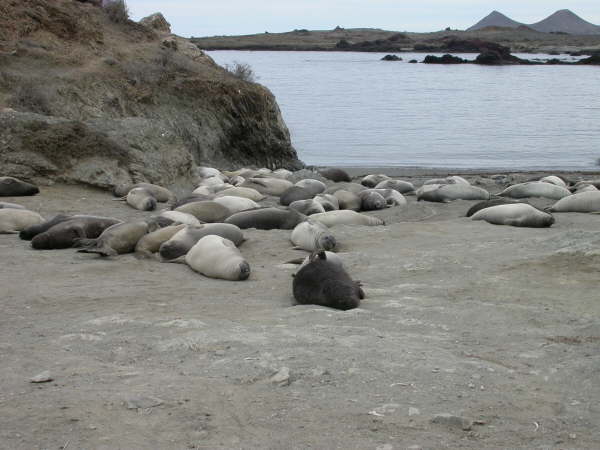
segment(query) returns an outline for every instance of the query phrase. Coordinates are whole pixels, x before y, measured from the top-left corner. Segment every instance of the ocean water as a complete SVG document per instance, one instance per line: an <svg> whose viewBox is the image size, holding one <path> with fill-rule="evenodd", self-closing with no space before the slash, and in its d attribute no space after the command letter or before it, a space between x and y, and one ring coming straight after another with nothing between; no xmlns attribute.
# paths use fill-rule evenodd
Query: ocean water
<svg viewBox="0 0 600 450"><path fill-rule="evenodd" d="M381 62L382 53L209 51L209 55L219 64L246 63L252 67L260 83L268 87L276 97L300 158L307 164L374 167L382 166L440 168L599 170L596 161L600 156L600 66L500 66L408 64L409 59L423 60L424 54L402 54L403 62ZM518 55L527 58L549 58L549 55ZM477 55L459 55L473 58Z"/></svg>

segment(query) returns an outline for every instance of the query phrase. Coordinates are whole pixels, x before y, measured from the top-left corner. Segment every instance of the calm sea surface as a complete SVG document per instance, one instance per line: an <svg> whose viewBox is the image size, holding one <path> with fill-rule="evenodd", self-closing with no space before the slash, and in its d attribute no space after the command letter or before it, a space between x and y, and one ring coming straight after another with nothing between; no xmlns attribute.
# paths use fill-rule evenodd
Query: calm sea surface
<svg viewBox="0 0 600 450"><path fill-rule="evenodd" d="M448 168L566 169L573 170L598 169L594 162L600 157L600 67L540 66L516 66L488 67L472 65L440 65L408 64L409 59L423 60L424 54L402 54L403 62L385 62L379 60L384 54L372 53L210 51L209 55L221 65L237 62L250 64L261 83L274 92L290 131L293 144L304 162L312 165L441 167ZM519 55L530 59L547 55Z"/></svg>

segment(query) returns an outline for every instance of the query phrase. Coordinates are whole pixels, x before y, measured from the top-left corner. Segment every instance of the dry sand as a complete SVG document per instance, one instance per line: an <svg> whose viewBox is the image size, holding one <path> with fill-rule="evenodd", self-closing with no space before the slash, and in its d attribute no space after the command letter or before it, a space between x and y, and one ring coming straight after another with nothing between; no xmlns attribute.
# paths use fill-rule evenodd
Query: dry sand
<svg viewBox="0 0 600 450"><path fill-rule="evenodd" d="M104 259L70 250L37 252L15 236L0 235L1 272L0 359L0 449L301 449L578 448L600 448L600 337L598 279L600 267L600 215L560 214L551 229L523 229L472 221L462 216L473 202L459 201L450 204L418 203L410 196L408 209L395 208L375 213L389 223L384 227L334 227L347 269L354 278L362 280L367 296L359 309L343 312L312 306L293 306L291 284L294 267L283 263L304 253L292 250L288 231L249 231L241 250L253 267L249 281L230 282L207 279L184 266L125 256ZM57 185L43 188L38 197L2 199L21 203L48 216L60 212L94 213L126 219L150 215L113 201L108 193L83 187ZM33 385L29 378L48 370L53 381ZM494 192L502 189L488 178L469 175ZM431 419L444 413L468 420L451 419L434 424ZM418 183L429 175L424 171L405 177ZM552 202L535 200L540 207ZM279 384L271 378L279 371Z"/></svg>

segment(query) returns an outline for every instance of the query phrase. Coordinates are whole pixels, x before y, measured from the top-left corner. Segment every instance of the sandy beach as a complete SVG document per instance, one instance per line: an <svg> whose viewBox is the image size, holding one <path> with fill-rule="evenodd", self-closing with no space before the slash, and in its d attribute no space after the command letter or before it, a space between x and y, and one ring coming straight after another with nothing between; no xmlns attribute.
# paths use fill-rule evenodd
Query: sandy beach
<svg viewBox="0 0 600 450"><path fill-rule="evenodd" d="M466 449L530 448L589 449L600 447L600 383L598 275L600 268L600 214L557 214L552 228L534 229L497 226L463 217L472 200L443 204L419 202L412 195L407 208L393 208L371 213L386 220L384 227L341 226L333 228L348 273L363 283L366 297L359 309L343 312L315 306L294 306L291 287L296 266L285 263L306 253L292 249L289 231L246 230L247 241L239 248L253 269L248 281L232 282L204 278L184 265L137 259L132 255L104 258L69 250L37 251L13 235L0 235L1 272L0 359L0 449L371 449L376 450L461 448ZM59 213L89 213L128 219L151 216L115 201L108 191L58 184L43 187L36 197L2 198L49 216ZM352 175L382 171L420 185L427 177L464 173L468 180L495 193L503 189L487 173L472 171L352 168ZM35 384L29 379L48 370L53 381ZM537 173L509 174L512 182L525 181ZM550 200L532 199L540 208L554 203ZM579 180L585 174L569 172L568 176Z"/></svg>

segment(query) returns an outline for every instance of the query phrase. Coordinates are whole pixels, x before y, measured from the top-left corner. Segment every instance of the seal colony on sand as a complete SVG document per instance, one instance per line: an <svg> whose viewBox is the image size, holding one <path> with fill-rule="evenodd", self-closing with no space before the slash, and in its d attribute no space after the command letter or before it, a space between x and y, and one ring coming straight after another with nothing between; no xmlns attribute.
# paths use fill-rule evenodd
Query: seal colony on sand
<svg viewBox="0 0 600 450"><path fill-rule="evenodd" d="M297 172L263 169L243 169L233 172L222 172L214 168L201 168L196 188L178 199L169 189L148 183L116 187L115 192L131 206L142 212L154 210L158 202L167 202L166 209L142 219L123 221L117 218L82 215L59 214L48 220L18 204L0 202L0 233L18 233L36 249L54 249L78 247L80 252L111 256L135 252L135 257L154 259L157 252L162 262L185 262L195 271L208 277L229 280L246 280L250 275L250 266L238 248L246 239L242 229L291 230L289 238L294 248L312 253L309 258L298 258L302 265L293 283L294 296L299 303L312 303L342 309L357 307L363 295L362 288L346 274L341 257L333 252L339 244L333 233L338 225L363 227L386 225L381 218L364 212L396 207L398 217L415 205L402 194L416 195L416 200L444 203L457 200L478 201L466 213L474 221L485 221L492 224L536 228L551 227L556 220L549 212L600 212L600 193L592 180L568 181L552 175L506 187L498 197L457 175L426 180L417 189L413 183L379 174L358 177L361 183L355 183L339 169L322 172L341 181L334 183L307 169ZM543 210L511 197L561 198L555 204ZM498 175L494 184L509 184L507 176ZM24 186L5 176L10 186Z"/></svg>

